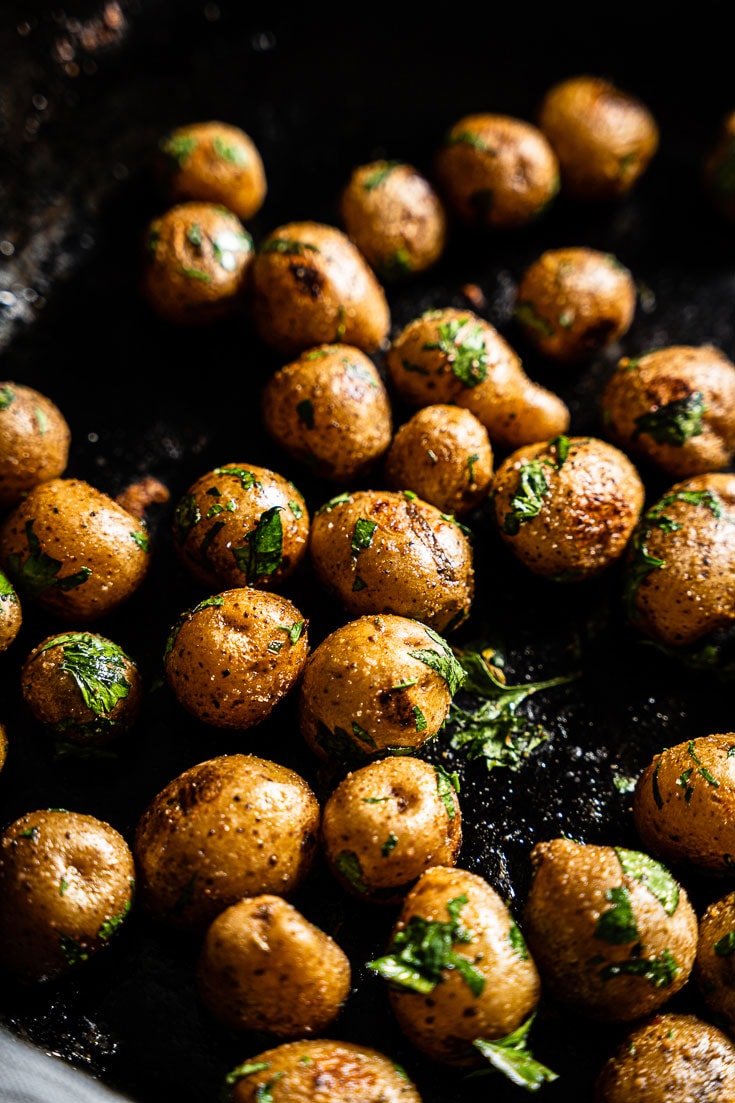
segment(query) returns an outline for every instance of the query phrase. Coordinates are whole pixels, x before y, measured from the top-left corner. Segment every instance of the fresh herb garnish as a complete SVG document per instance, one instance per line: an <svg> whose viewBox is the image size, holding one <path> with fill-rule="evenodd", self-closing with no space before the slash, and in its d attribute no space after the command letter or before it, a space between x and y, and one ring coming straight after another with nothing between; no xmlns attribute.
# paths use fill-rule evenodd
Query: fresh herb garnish
<svg viewBox="0 0 735 1103"><path fill-rule="evenodd" d="M260 253L276 253L288 255L302 256L305 252L309 251L317 253L321 251L316 246L310 243L304 243L291 239L286 239L285 238L267 240L260 248Z"/></svg>
<svg viewBox="0 0 735 1103"><path fill-rule="evenodd" d="M449 774L441 765L437 764L434 767L437 783L437 788L440 799L444 805L449 819L454 819L456 811L453 793L460 791L459 778L456 772Z"/></svg>
<svg viewBox="0 0 735 1103"><path fill-rule="evenodd" d="M246 545L231 550L238 566L245 574L247 583L251 585L270 577L277 571L282 562L283 534L280 512L281 507L275 506L267 510L262 514L253 530L246 535Z"/></svg>
<svg viewBox="0 0 735 1103"><path fill-rule="evenodd" d="M437 349L445 355L453 373L466 387L475 387L486 378L489 358L485 344L483 328L478 324L469 327L470 317L456 318L438 325L439 338L438 342L429 342L424 345L424 349L429 350Z"/></svg>
<svg viewBox="0 0 735 1103"><path fill-rule="evenodd" d="M33 597L37 597L53 587L62 592L67 592L86 582L92 573L90 568L84 567L74 574L59 578L58 573L62 566L62 562L47 555L44 551L41 542L34 531L35 519L28 519L25 524L25 530L29 551L28 556L24 561L20 554L14 553L8 557L8 569L12 575L18 579L21 586Z"/></svg>
<svg viewBox="0 0 735 1103"><path fill-rule="evenodd" d="M364 550L368 549L371 545L375 531L378 527L376 522L361 517L356 520L351 541L351 550L355 558Z"/></svg>
<svg viewBox="0 0 735 1103"><path fill-rule="evenodd" d="M378 162L373 171L366 176L361 183L364 190L369 192L380 186L393 171L397 167L401 165L400 161L393 160Z"/></svg>
<svg viewBox="0 0 735 1103"><path fill-rule="evenodd" d="M430 640L438 646L439 650L426 648L409 651L410 656L420 661L441 675L447 684L452 697L462 685L466 677L466 673L449 644L431 628L423 626L426 633Z"/></svg>
<svg viewBox="0 0 735 1103"><path fill-rule="evenodd" d="M725 935L712 945L716 955L722 957L727 957L731 955L735 952L735 930L731 930Z"/></svg>
<svg viewBox="0 0 735 1103"><path fill-rule="evenodd" d="M627 960L609 964L599 971L601 979L606 981L620 975L640 976L658 989L670 986L680 971L680 967L671 953L667 948L659 955L650 959L640 958L640 944L637 948L638 953Z"/></svg>
<svg viewBox="0 0 735 1103"><path fill-rule="evenodd" d="M635 419L636 430L635 435L646 433L658 443L676 446L682 446L691 438L702 434L704 430L703 416L707 410L702 392L696 390L686 397L673 401L641 415Z"/></svg>
<svg viewBox="0 0 735 1103"><path fill-rule="evenodd" d="M595 930L595 937L613 945L621 945L634 942L640 937L631 903L630 894L625 886L610 888L606 893L606 899L613 905L599 916Z"/></svg>
<svg viewBox="0 0 735 1103"><path fill-rule="evenodd" d="M673 915L678 906L680 889L678 884L665 867L648 855L638 851L615 847L615 852L622 869L626 875L636 880L647 888L659 902L669 916Z"/></svg>
<svg viewBox="0 0 735 1103"><path fill-rule="evenodd" d="M212 142L213 149L219 157L231 164L238 166L246 165L248 161L248 156L245 150L239 145L227 141L220 135L216 135Z"/></svg>
<svg viewBox="0 0 735 1103"><path fill-rule="evenodd" d="M381 847L381 855L384 857L388 857L399 841L397 837L392 831Z"/></svg>
<svg viewBox="0 0 735 1103"><path fill-rule="evenodd" d="M104 638L84 632L72 632L53 637L44 643L41 650L45 651L53 647L62 647L61 669L71 675L79 688L86 706L98 716L112 712L118 702L129 695L130 684L126 677L127 657L119 646Z"/></svg>
<svg viewBox="0 0 735 1103"><path fill-rule="evenodd" d="M533 1057L528 1047L528 1036L535 1014L534 1014L512 1033L501 1038L493 1039L476 1039L473 1044L495 1069L501 1072L513 1083L530 1091L538 1090L543 1084L558 1079L558 1075Z"/></svg>
<svg viewBox="0 0 735 1103"><path fill-rule="evenodd" d="M198 143L195 136L184 134L174 134L163 139L160 143L160 148L165 155L169 157L177 163L182 168L196 148Z"/></svg>

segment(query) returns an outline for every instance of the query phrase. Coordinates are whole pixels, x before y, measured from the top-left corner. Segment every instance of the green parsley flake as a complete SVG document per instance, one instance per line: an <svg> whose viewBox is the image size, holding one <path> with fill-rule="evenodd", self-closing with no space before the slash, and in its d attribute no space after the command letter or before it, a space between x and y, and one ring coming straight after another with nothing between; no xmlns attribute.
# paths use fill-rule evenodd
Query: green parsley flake
<svg viewBox="0 0 735 1103"><path fill-rule="evenodd" d="M74 574L58 578L58 573L63 563L45 554L41 543L34 531L35 519L28 519L24 525L29 552L25 561L20 554L14 553L8 557L8 569L13 576L19 579L19 583L33 599L53 587L62 592L67 592L85 583L92 573L90 568L84 567Z"/></svg>
<svg viewBox="0 0 735 1103"><path fill-rule="evenodd" d="M648 855L640 852L618 847L614 849L624 873L646 887L659 902L669 916L673 915L678 906L680 889L678 884L665 867Z"/></svg>
<svg viewBox="0 0 735 1103"><path fill-rule="evenodd" d="M251 585L269 578L276 572L282 563L283 541L283 532L280 514L281 507L275 506L265 511L259 519L254 530L247 534L245 546L231 549L238 567L245 573L247 583Z"/></svg>
<svg viewBox="0 0 735 1103"><path fill-rule="evenodd" d="M451 697L455 694L466 678L466 673L448 643L430 627L423 626L426 634L433 643L437 645L438 649L420 649L409 651L409 656L420 661L438 673L446 681Z"/></svg>
<svg viewBox="0 0 735 1103"><path fill-rule="evenodd" d="M248 163L249 158L245 149L241 145L226 140L220 135L216 135L213 139L212 146L216 154L222 159L235 166L242 166Z"/></svg>
<svg viewBox="0 0 735 1103"><path fill-rule="evenodd" d="M527 1039L534 1018L532 1014L521 1026L507 1036L490 1040L477 1039L472 1043L497 1071L502 1072L513 1084L531 1091L537 1090L545 1083L558 1079L558 1074L536 1060L528 1048Z"/></svg>
<svg viewBox="0 0 735 1103"><path fill-rule="evenodd" d="M16 398L16 392L9 383L4 385L0 386L0 411L3 411L9 407Z"/></svg>
<svg viewBox="0 0 735 1103"><path fill-rule="evenodd" d="M164 154L176 162L179 168L183 167L196 148L198 143L196 137L183 133L177 134L175 133L160 141L160 148Z"/></svg>
<svg viewBox="0 0 735 1103"><path fill-rule="evenodd" d="M387 858L398 843L398 837L392 831L381 847L381 855Z"/></svg>
<svg viewBox="0 0 735 1103"><path fill-rule="evenodd" d="M372 544L374 533L378 526L376 522L360 517L355 523L351 543L351 549L354 557L356 557L363 551L369 548Z"/></svg>
<svg viewBox="0 0 735 1103"><path fill-rule="evenodd" d="M600 972L601 979L606 981L620 975L639 976L646 980L657 989L668 987L672 984L681 970L676 960L669 950L665 949L660 955L650 959L634 956L627 960L607 965Z"/></svg>
<svg viewBox="0 0 735 1103"><path fill-rule="evenodd" d="M439 797L445 807L449 820L454 819L456 813L455 802L453 793L459 792L459 778L456 772L449 774L440 764L434 765L437 783L437 789Z"/></svg>
<svg viewBox="0 0 735 1103"><path fill-rule="evenodd" d="M622 945L634 942L639 938L639 933L633 912L629 890L624 886L610 888L606 893L606 899L613 905L600 915L596 924L595 937L613 945Z"/></svg>
<svg viewBox="0 0 735 1103"><path fill-rule="evenodd" d="M469 326L470 319L465 317L438 324L439 341L424 344L424 349L429 350L437 349L445 355L453 373L466 387L473 388L486 379L489 358L485 344L483 327L478 324Z"/></svg>
<svg viewBox="0 0 735 1103"><path fill-rule="evenodd" d="M286 239L285 238L267 240L261 247L261 253L278 253L286 255L303 256L305 252L310 251L318 254L320 251L316 246L310 243L304 243L291 239Z"/></svg>
<svg viewBox="0 0 735 1103"><path fill-rule="evenodd" d="M362 186L364 190L369 192L382 185L389 175L393 172L395 168L400 166L402 162L394 160L378 161L373 171L366 176L362 182Z"/></svg>
<svg viewBox="0 0 735 1103"><path fill-rule="evenodd" d="M686 397L671 402L641 415L635 419L635 436L645 432L658 443L681 447L693 437L700 435L704 432L704 415L707 409L702 392L696 390Z"/></svg>
<svg viewBox="0 0 735 1103"><path fill-rule="evenodd" d="M725 935L712 945L716 955L722 957L728 957L735 952L735 930L731 930Z"/></svg>
<svg viewBox="0 0 735 1103"><path fill-rule="evenodd" d="M79 688L86 706L98 716L111 713L120 700L126 699L130 691L130 684L126 677L126 671L129 660L121 648L107 639L87 633L72 632L53 637L42 645L42 652L56 646L62 649L60 669L70 674Z"/></svg>

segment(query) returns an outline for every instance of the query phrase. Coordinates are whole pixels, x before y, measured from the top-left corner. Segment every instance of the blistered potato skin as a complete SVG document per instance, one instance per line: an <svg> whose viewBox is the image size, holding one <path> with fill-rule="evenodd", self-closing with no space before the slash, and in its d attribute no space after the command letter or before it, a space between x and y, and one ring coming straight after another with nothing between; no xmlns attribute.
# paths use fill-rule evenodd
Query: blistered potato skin
<svg viewBox="0 0 735 1103"><path fill-rule="evenodd" d="M137 823L133 843L142 905L162 923L178 929L202 932L222 910L243 898L266 893L289 897L307 876L315 857L321 812L317 798L306 781L292 769L254 755L231 754L208 760L183 771L154 796Z"/></svg>
<svg viewBox="0 0 735 1103"><path fill-rule="evenodd" d="M6 651L17 637L21 627L23 618L22 607L19 597L11 581L4 573L0 570L0 653Z"/></svg>
<svg viewBox="0 0 735 1103"><path fill-rule="evenodd" d="M267 183L263 160L253 139L239 127L216 120L211 120L178 127L163 138L159 144L160 154L156 164L159 186L168 202L201 201L220 205L232 211L243 221L249 220L261 209L267 194Z"/></svg>
<svg viewBox="0 0 735 1103"><path fill-rule="evenodd" d="M16 506L28 491L38 484L62 475L67 467L71 436L70 428L63 414L53 401L33 388L13 381L0 383L0 509Z"/></svg>
<svg viewBox="0 0 735 1103"><path fill-rule="evenodd" d="M600 1021L627 1022L654 1012L682 988L692 972L697 943L697 919L686 892L679 884L674 909L673 900L665 906L641 880L624 870L615 847L578 843L563 837L535 844L530 854L534 875L523 914L524 933L535 958L545 989L558 1001ZM634 926L610 934L597 926L604 913L610 915L621 902L615 895L624 889ZM658 984L642 975L626 971L626 963L642 960L660 963L662 983Z"/></svg>
<svg viewBox="0 0 735 1103"><path fill-rule="evenodd" d="M708 1010L716 1021L720 1023L731 1039L735 1039L735 944L733 937L735 926L735 892L729 892L724 896L710 903L700 916L697 952L693 972L693 979Z"/></svg>

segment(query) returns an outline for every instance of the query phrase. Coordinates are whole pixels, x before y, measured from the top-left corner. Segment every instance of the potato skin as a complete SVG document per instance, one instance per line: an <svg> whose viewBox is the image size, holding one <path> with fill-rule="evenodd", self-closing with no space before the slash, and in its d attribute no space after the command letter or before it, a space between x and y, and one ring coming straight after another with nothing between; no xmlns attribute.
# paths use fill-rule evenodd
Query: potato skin
<svg viewBox="0 0 735 1103"><path fill-rule="evenodd" d="M0 770L1 772L7 760L8 749L9 743L6 729L4 724L0 723Z"/></svg>
<svg viewBox="0 0 735 1103"><path fill-rule="evenodd" d="M57 810L38 810L23 815L7 827L0 838L0 967L22 982L34 982L54 978L70 972L105 947L132 907L135 882L135 869L131 850L122 835L109 824L87 814Z"/></svg>
<svg viewBox="0 0 735 1103"><path fill-rule="evenodd" d="M172 928L203 932L216 915L240 899L262 894L291 895L308 874L315 857L321 812L317 798L306 781L292 769L254 755L222 755L192 766L167 783L152 799L137 823L132 847L139 873L141 902L154 917Z"/></svg>
<svg viewBox="0 0 735 1103"><path fill-rule="evenodd" d="M710 1013L726 1032L731 1039L735 1038L735 957L735 892L730 892L721 898L710 903L700 916L698 944L693 973L693 979Z"/></svg>
<svg viewBox="0 0 735 1103"><path fill-rule="evenodd" d="M10 579L0 570L0 653L6 651L16 638L22 625L23 616L21 603L17 593Z"/></svg>
<svg viewBox="0 0 735 1103"><path fill-rule="evenodd" d="M12 381L0 382L0 509L16 506L28 491L40 483L61 476L67 467L71 436L70 428L62 412L50 398L31 387Z"/></svg>
<svg viewBox="0 0 735 1103"><path fill-rule="evenodd" d="M295 907L279 896L263 894L234 903L218 915L207 929L197 963L196 978L199 995L211 1014L228 1029L240 1032L252 1030L266 1031L280 1038L295 1038L321 1032L336 1019L350 991L351 969L347 956L332 938L305 918Z"/></svg>
<svg viewBox="0 0 735 1103"><path fill-rule="evenodd" d="M627 1022L654 1012L682 988L690 976L696 951L697 919L686 892L661 865L642 852L575 842L564 837L537 843L530 852L534 875L523 914L524 932L539 969L545 989L560 1002L599 1021Z"/></svg>

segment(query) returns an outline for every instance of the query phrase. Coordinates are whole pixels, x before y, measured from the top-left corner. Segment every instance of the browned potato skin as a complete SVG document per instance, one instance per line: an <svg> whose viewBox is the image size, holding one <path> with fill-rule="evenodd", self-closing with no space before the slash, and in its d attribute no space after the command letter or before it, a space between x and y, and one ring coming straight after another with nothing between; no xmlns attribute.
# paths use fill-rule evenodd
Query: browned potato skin
<svg viewBox="0 0 735 1103"><path fill-rule="evenodd" d="M571 198L587 201L608 201L620 199L630 191L647 168L659 145L658 126L651 112L641 100L603 78L584 74L566 79L552 86L544 96L539 109L538 124L554 149L560 164L562 193Z"/></svg>
<svg viewBox="0 0 735 1103"><path fill-rule="evenodd" d="M252 239L236 215L223 207L210 203L192 201L175 205L148 224L145 237L145 252L141 285L142 294L153 311L166 323L178 326L208 324L235 313L243 303L253 257Z"/></svg>
<svg viewBox="0 0 735 1103"><path fill-rule="evenodd" d="M713 209L728 221L735 221L735 190L733 186L733 160L735 156L735 111L731 111L723 118L719 132L711 148L705 156L702 167L702 181L704 192Z"/></svg>
<svg viewBox="0 0 735 1103"><path fill-rule="evenodd" d="M244 1062L245 1067L262 1064L266 1066L237 1080L231 1091L232 1103L259 1103L267 1086L272 1103L393 1103L421 1103L421 1097L407 1076L392 1060L370 1047L328 1039L306 1039L282 1044L278 1047L261 1052Z"/></svg>
<svg viewBox="0 0 735 1103"><path fill-rule="evenodd" d="M320 344L339 342L355 346L368 354L379 351L386 344L390 327L390 312L385 293L368 263L344 232L335 227L311 221L287 223L273 230L259 247L252 266L252 316L257 333L264 343L285 356L292 356Z"/></svg>
<svg viewBox="0 0 735 1103"><path fill-rule="evenodd" d="M307 782L296 771L254 755L223 755L195 765L171 780L151 801L136 825L133 847L139 877L140 899L150 914L171 928L202 932L221 911L245 897L270 894L288 897L297 889L311 868L316 852L320 820L319 802Z"/></svg>
<svg viewBox="0 0 735 1103"><path fill-rule="evenodd" d="M410 164L379 160L355 168L340 198L340 215L347 234L382 279L388 281L402 278L429 268L438 260L444 249L446 237L446 217L442 203L427 179Z"/></svg>
<svg viewBox="0 0 735 1103"><path fill-rule="evenodd" d="M0 723L0 772L6 763L9 743L6 729L4 724Z"/></svg>
<svg viewBox="0 0 735 1103"><path fill-rule="evenodd" d="M199 995L211 1014L226 1028L239 1032L253 1030L266 1031L280 1038L296 1038L321 1032L336 1019L350 991L351 971L349 960L337 942L303 916L295 907L278 895L263 894L239 901L221 912L207 929L198 959L196 976Z"/></svg>
<svg viewBox="0 0 735 1103"><path fill-rule="evenodd" d="M6 651L15 640L21 628L23 619L21 602L15 589L10 580L0 569L0 653Z"/></svg>
<svg viewBox="0 0 735 1103"><path fill-rule="evenodd" d="M456 864L462 841L462 826L459 799L451 783L447 789L448 806L439 791L439 776L434 765L412 756L400 756L380 759L350 772L329 796L323 808L321 833L323 853L335 878L352 895L378 903L399 903L417 880L429 867L437 865L451 867ZM359 864L359 880L346 876L344 855L356 858Z"/></svg>
<svg viewBox="0 0 735 1103"><path fill-rule="evenodd" d="M21 593L27 592L33 603L73 624L91 623L108 614L130 598L145 579L150 561L145 523L124 509L105 493L79 479L60 478L45 482L32 489L6 518L0 529L0 561ZM51 585L39 592L24 586L24 569L39 553L60 563ZM29 541L29 528L41 546L37 552ZM71 581L81 574L78 584Z"/></svg>
<svg viewBox="0 0 735 1103"><path fill-rule="evenodd" d="M376 467L391 442L393 418L388 392L381 376L372 360L358 348L342 344L325 344L305 351L295 360L279 368L267 381L262 391L262 408L264 424L271 437L291 456L319 476L341 485L365 476Z"/></svg>
<svg viewBox="0 0 735 1103"><path fill-rule="evenodd" d="M341 603L350 616L359 616L374 613L391 613L416 619L439 632L452 630L468 617L474 593L474 572L471 545L467 536L451 518L447 519L438 509L416 497L397 492L364 490L326 504L313 517L310 536L310 556L317 578ZM366 521L375 525L370 544L355 554L352 547L357 521Z"/></svg>
<svg viewBox="0 0 735 1103"><path fill-rule="evenodd" d="M622 556L641 513L644 501L644 486L633 464L623 452L606 442L586 437L570 437L567 458L560 462L555 441L530 445L515 451L505 458L494 474L491 489L495 518L500 536L516 557L534 574L561 581L577 581L599 574ZM543 497L540 512L519 524L517 533L509 530L514 511L511 503L521 487L523 466L541 460L549 491Z"/></svg>
<svg viewBox="0 0 735 1103"><path fill-rule="evenodd" d="M203 474L191 485L178 504L173 525L174 547L180 560L196 579L214 590L240 587L277 588L296 571L307 553L310 518L305 499L292 483L277 472L250 463L237 462L226 464ZM251 566L249 558L249 538L266 512L277 508L281 526L282 546L280 563L272 572L258 572L256 558Z"/></svg>
<svg viewBox="0 0 735 1103"><path fill-rule="evenodd" d="M17 505L28 491L40 483L61 476L66 469L71 439L71 431L65 418L53 401L33 388L9 380L0 384L0 508L5 509Z"/></svg>
<svg viewBox="0 0 735 1103"><path fill-rule="evenodd" d="M167 201L174 204L184 201L203 201L224 206L245 222L253 217L263 205L267 192L266 174L260 152L251 137L240 128L217 120L179 126L159 142L160 152L156 167L160 187Z"/></svg>
<svg viewBox="0 0 735 1103"><path fill-rule="evenodd" d="M135 879L133 856L123 836L109 824L87 814L57 810L38 810L25 814L7 827L0 838L0 967L24 983L45 980L65 974L104 947L132 905Z"/></svg>
<svg viewBox="0 0 735 1103"><path fill-rule="evenodd" d="M169 640L164 658L165 679L181 705L204 723L216 728L244 730L262 722L297 684L308 655L308 630L304 617L291 601L279 594L240 586L212 596L184 614ZM300 631L295 642L290 639L289 628Z"/></svg>
<svg viewBox="0 0 735 1103"><path fill-rule="evenodd" d="M599 1021L628 1022L654 1012L684 986L693 968L697 938L697 918L684 889L679 885L678 904L671 915L643 883L624 871L613 847L578 843L564 837L536 844L530 853L534 874L523 915L524 932L539 969L545 989L560 1002ZM627 889L631 909L638 934L628 942L616 944L595 934L599 917L612 908L610 890ZM657 987L643 976L621 973L604 979L602 971L638 956L648 961L659 957L666 951L673 956L678 969L669 984Z"/></svg>
<svg viewBox="0 0 735 1103"><path fill-rule="evenodd" d="M436 404L421 408L396 430L385 458L384 471L386 485L393 490L410 489L443 512L462 517L486 500L493 472L493 451L486 428L471 411L447 404Z"/></svg>
<svg viewBox="0 0 735 1103"><path fill-rule="evenodd" d="M636 288L630 271L611 254L585 247L567 247L545 251L525 269L519 282L516 299L515 318L525 338L543 355L560 363L577 364L589 359L627 333L632 323L636 305Z"/></svg>
<svg viewBox="0 0 735 1103"><path fill-rule="evenodd" d="M594 1086L593 1103L692 1103L706 1100L712 1103L727 1103L735 1097L735 1047L725 1034L715 1026L691 1014L669 1014L655 1016L632 1031L614 1054L603 1066Z"/></svg>
<svg viewBox="0 0 735 1103"><path fill-rule="evenodd" d="M557 158L548 140L538 128L525 120L499 114L479 113L462 117L451 127L436 157L437 185L449 208L462 223L495 231L516 229L524 226L540 215L557 196L560 182Z"/></svg>
<svg viewBox="0 0 735 1103"><path fill-rule="evenodd" d="M710 1013L720 1023L731 1039L735 1038L735 960L733 956L735 923L735 892L731 892L723 897L709 904L700 917L698 945L693 974L694 981Z"/></svg>
<svg viewBox="0 0 735 1103"><path fill-rule="evenodd" d="M402 1031L418 1049L435 1060L458 1066L480 1065L484 1060L471 1044L477 1039L491 1040L503 1037L519 1027L535 1009L540 996L539 975L530 953L523 959L514 948L510 935L515 923L508 909L496 891L480 876L461 869L434 866L426 871L405 898L394 932L403 929L413 916L420 916L429 921L448 921L447 903L464 894L468 900L459 913L460 922L473 934L472 941L454 943L454 950L468 958L486 981L482 992L475 997L458 970L445 970L439 983L426 995L394 987L389 988L390 1005Z"/></svg>
<svg viewBox="0 0 735 1103"><path fill-rule="evenodd" d="M696 346L669 346L636 358L623 357L603 390L601 409L606 436L630 454L641 456L672 477L683 478L728 467L735 451L735 365L723 352L711 345ZM657 440L651 432L640 427L637 420L664 411L669 404L686 402L698 396L703 406L700 430L681 443Z"/></svg>

